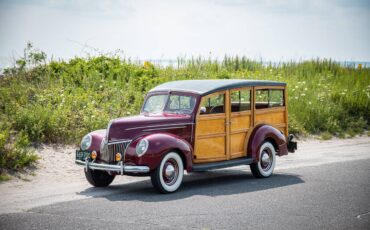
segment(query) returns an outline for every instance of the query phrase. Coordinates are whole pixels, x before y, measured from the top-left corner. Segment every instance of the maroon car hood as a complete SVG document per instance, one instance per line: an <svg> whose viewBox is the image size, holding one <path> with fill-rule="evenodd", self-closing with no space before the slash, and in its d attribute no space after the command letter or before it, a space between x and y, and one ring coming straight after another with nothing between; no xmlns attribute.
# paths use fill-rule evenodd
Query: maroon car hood
<svg viewBox="0 0 370 230"><path fill-rule="evenodd" d="M193 124L193 119L191 115L177 114L171 114L149 115L144 115L142 114L137 116L125 117L112 120L110 125L108 128L108 141L112 141L126 139L133 140L140 136L160 131L161 130L165 131L166 128L176 125L183 125L187 126Z"/></svg>

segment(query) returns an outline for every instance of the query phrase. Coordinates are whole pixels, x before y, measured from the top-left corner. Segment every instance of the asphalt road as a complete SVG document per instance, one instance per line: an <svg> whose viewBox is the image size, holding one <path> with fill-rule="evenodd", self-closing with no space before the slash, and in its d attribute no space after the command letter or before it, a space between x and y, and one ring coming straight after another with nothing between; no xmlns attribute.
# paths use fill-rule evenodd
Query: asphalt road
<svg viewBox="0 0 370 230"><path fill-rule="evenodd" d="M108 187L103 190L113 190L111 194L84 199L58 203L31 209L25 212L2 214L0 218L0 229L255 229L370 229L370 158L346 162L338 162L307 167L278 169L273 176L267 179L254 179L247 167L243 170L228 169L187 175L183 185L177 193L166 195L156 194L150 185L150 180L146 180ZM94 194L103 189L89 187L79 193L83 194Z"/></svg>

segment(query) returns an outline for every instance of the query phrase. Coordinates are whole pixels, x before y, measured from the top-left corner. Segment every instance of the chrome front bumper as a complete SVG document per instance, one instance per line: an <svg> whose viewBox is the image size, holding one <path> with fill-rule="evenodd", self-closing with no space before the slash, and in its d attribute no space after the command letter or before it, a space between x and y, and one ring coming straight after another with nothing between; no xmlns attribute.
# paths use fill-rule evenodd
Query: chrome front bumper
<svg viewBox="0 0 370 230"><path fill-rule="evenodd" d="M122 161L115 165L110 164L98 163L93 162L95 161L90 162L87 158L85 161L77 160L75 160L75 163L82 166L86 169L102 170L107 171L120 173L122 175L125 173L148 173L151 169L147 166L140 166L124 165Z"/></svg>

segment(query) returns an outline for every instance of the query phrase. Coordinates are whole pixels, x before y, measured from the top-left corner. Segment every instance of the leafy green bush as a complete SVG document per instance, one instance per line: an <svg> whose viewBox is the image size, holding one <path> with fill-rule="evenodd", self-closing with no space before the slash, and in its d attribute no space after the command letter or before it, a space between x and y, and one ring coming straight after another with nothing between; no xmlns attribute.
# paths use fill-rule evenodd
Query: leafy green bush
<svg viewBox="0 0 370 230"><path fill-rule="evenodd" d="M178 59L176 66L160 67L147 62L145 65L110 55L84 58L74 58L68 61L51 61L47 63L45 53L34 48L29 44L25 50L24 57L18 60L14 67L5 69L0 81L0 118L9 122L8 130L28 137L31 142L78 143L83 135L93 130L105 128L110 119L137 114L141 107L145 94L156 85L169 81L189 79L229 79L233 78L274 80L287 82L288 86L289 128L291 132L298 135L328 133L332 135L345 136L345 134L355 135L369 128L370 114L370 68L343 67L333 60L313 60L296 63L292 62L266 65L260 62L241 57L225 57L222 62L200 58L194 58L190 60ZM7 137L6 144L12 139Z"/></svg>
<svg viewBox="0 0 370 230"><path fill-rule="evenodd" d="M322 133L321 134L321 139L324 140L328 140L332 139L332 134L326 131Z"/></svg>
<svg viewBox="0 0 370 230"><path fill-rule="evenodd" d="M0 173L3 177L4 181L7 178L4 173L7 170L17 170L31 165L35 163L39 158L30 148L30 143L26 134L22 131L20 132L13 138L9 135L9 130L5 129L0 131Z"/></svg>
<svg viewBox="0 0 370 230"><path fill-rule="evenodd" d="M11 178L8 174L2 173L0 175L0 181L6 181L11 179Z"/></svg>

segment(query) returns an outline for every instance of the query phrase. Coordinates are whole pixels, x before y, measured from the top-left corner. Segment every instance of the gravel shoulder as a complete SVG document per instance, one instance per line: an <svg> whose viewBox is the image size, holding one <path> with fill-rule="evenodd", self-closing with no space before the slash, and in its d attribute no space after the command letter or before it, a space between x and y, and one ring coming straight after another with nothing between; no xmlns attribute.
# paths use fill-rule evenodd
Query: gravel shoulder
<svg viewBox="0 0 370 230"><path fill-rule="evenodd" d="M23 179L16 178L10 181L0 182L0 214L19 212L23 212L32 208L67 201L86 199L92 197L105 196L122 192L120 190L110 189L95 189L88 193L90 186L85 179L82 168L74 164L74 158L75 146L53 146L45 145L37 149L37 153L41 158L35 171L35 175L30 175ZM279 158L277 162L276 171L288 171L292 169L342 162L366 159L370 159L370 137L358 137L351 139L335 139L327 141L322 141L311 139L300 141L298 143L298 152ZM148 177L138 177L118 176L112 184L124 184L141 181L148 180ZM228 170L249 170L249 167L239 166Z"/></svg>

